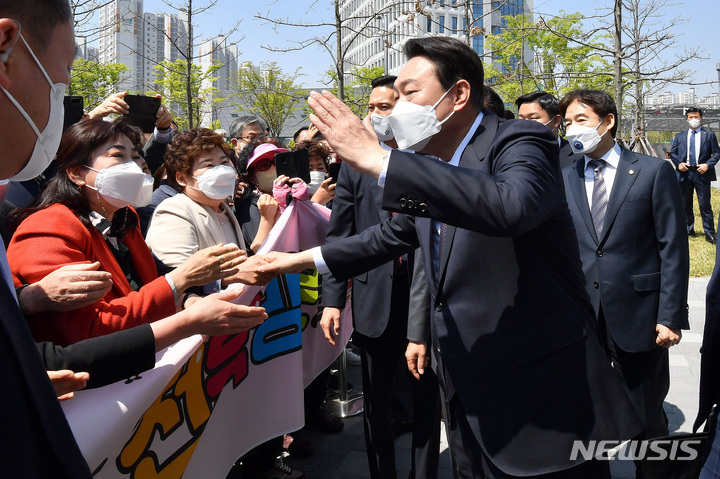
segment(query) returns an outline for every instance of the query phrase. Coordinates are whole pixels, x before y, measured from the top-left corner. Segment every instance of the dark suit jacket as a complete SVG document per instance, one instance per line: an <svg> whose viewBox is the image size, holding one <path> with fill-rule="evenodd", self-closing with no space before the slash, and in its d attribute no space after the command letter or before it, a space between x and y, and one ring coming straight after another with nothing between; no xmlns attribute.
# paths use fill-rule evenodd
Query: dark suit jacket
<svg viewBox="0 0 720 479"><path fill-rule="evenodd" d="M578 249L558 166L558 143L547 127L530 121L507 121L500 125L496 116L487 112L461 157L459 168L425 156L392 151L384 189L384 207L418 215L416 220L401 214L353 239L323 245L322 254L335 277L353 276L392 255L420 244L433 303L432 333L469 424L486 454L497 467L511 475L541 474L566 469L580 462L569 460L574 440L630 438L643 427L601 348L594 325L592 308L584 288ZM438 282L432 281L432 237L430 216L448 222Z"/></svg>
<svg viewBox="0 0 720 479"><path fill-rule="evenodd" d="M50 478L91 478L90 471L76 443L50 382L26 323L7 285L0 279L0 363L4 367L0 384L0 409L3 419L3 430L7 436L0 450L0 461L3 477L43 479Z"/></svg>
<svg viewBox="0 0 720 479"><path fill-rule="evenodd" d="M153 333L149 324L139 326L107 335L81 341L65 347L58 346L47 342L37 343L37 348L47 370L58 370L67 369L77 372L87 372L91 374L86 388L101 387L133 376L154 367L155 363L155 342Z"/></svg>
<svg viewBox="0 0 720 479"><path fill-rule="evenodd" d="M712 275L707 287L706 298L706 311L702 346L701 351L701 369L699 393L699 407L697 416L694 423L693 430L697 430L707 418L713 405L720 403L720 262L716 261ZM716 259L720 253L719 244L716 248Z"/></svg>
<svg viewBox="0 0 720 479"><path fill-rule="evenodd" d="M375 178L360 173L346 166L342 166L336 188L332 211L325 242L333 242L343 238L350 237L392 217L391 213L382 209L382 201L383 189L379 187ZM352 302L354 329L364 336L376 338L384 332L390 319L391 301L408 301L408 298L393 298L391 293L394 277L394 262L390 261L355 277L353 281ZM330 275L324 275L322 285L322 305L340 308L344 307L348 281L339 281ZM422 288L425 293L417 300L427 305L429 300L428 288ZM405 274L396 279L402 281L410 281L410 274ZM407 268L408 273L413 272L412 261L414 255L410 254L410 263ZM394 318L403 321L407 318Z"/></svg>
<svg viewBox="0 0 720 479"><path fill-rule="evenodd" d="M720 147L714 133L700 127L699 131L701 136L700 146L700 150L696 152L698 164L706 163L710 168L706 173L699 176L705 181L715 181L716 177L715 166L720 159ZM669 156L677 169L678 165L687 161L688 147L688 129L678 133L673 140ZM677 170L677 175L678 181L683 182L687 176L687 172L682 172Z"/></svg>
<svg viewBox="0 0 720 479"><path fill-rule="evenodd" d="M657 323L673 328L688 329L687 293L689 270L688 243L681 194L671 165L666 161L622 149L621 155L613 187L609 197L604 229L599 239L596 234L588 204L584 175L585 159L564 170L566 195L577 234L585 278L585 285L597 315L601 306L609 329L616 343L624 350L630 352L648 351L657 347L655 327Z"/></svg>
<svg viewBox="0 0 720 479"><path fill-rule="evenodd" d="M559 167L562 169L575 163L576 159L582 159L583 155L574 153L569 143L566 139L562 138L560 140L559 163Z"/></svg>

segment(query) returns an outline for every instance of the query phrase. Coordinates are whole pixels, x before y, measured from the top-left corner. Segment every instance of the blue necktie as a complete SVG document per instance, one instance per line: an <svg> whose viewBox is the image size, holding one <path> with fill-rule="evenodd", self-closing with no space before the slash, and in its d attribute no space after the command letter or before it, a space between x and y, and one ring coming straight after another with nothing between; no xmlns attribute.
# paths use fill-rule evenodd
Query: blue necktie
<svg viewBox="0 0 720 479"><path fill-rule="evenodd" d="M689 164L692 166L697 166L696 154L695 145L695 140L696 130L692 130L689 148Z"/></svg>

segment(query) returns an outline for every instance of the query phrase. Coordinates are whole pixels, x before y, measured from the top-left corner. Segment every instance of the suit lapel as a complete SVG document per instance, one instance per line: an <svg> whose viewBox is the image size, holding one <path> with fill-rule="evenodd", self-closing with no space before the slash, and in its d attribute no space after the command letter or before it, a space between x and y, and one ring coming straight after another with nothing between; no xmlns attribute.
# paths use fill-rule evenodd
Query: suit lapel
<svg viewBox="0 0 720 479"><path fill-rule="evenodd" d="M588 231L595 242L598 243L598 239L590 211L585 184L585 177L584 173L585 167L585 160L582 155L576 162L569 174L569 185L577 207Z"/></svg>
<svg viewBox="0 0 720 479"><path fill-rule="evenodd" d="M486 110L483 118L479 126L473 135L468 145L462 153L458 166L471 169L482 169L483 162L493 142L499 123L499 118ZM439 270L438 289L440 289L446 273L449 256L451 252L457 227L448 225L446 231L442 252L439 263Z"/></svg>
<svg viewBox="0 0 720 479"><path fill-rule="evenodd" d="M620 159L612 189L608 201L608 206L605 218L603 233L600 239L602 241L611 227L630 189L640 173L640 165L635 165L637 158L628 150L622 148Z"/></svg>

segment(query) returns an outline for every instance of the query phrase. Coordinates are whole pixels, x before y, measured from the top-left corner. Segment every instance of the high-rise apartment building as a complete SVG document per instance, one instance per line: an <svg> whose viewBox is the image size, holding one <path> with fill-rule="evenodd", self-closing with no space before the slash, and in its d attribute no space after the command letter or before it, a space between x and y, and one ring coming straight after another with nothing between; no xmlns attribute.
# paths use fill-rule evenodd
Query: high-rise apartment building
<svg viewBox="0 0 720 479"><path fill-rule="evenodd" d="M98 59L100 63L122 63L130 69L121 85L121 89L143 92L156 89L155 84L157 73L154 67L162 61L174 61L184 57L179 53L187 48L188 36L187 22L177 15L162 13L143 13L143 0L112 0L100 8L98 17L100 30L98 50Z"/></svg>
<svg viewBox="0 0 720 479"><path fill-rule="evenodd" d="M488 64L493 60L485 47L484 36L489 33L498 34L506 27L502 17L509 15L532 14L532 0L443 0L404 1L398 0L341 0L339 7L340 16L343 22L342 36L343 48L347 48L345 59L345 71L349 72L354 66L384 67L389 74L396 74L405 62L402 47L408 39L439 35L453 37L467 43L469 34L469 44ZM529 48L526 53L526 62L531 64L532 54Z"/></svg>
<svg viewBox="0 0 720 479"><path fill-rule="evenodd" d="M234 109L231 101L227 101L235 91L233 83L236 81L238 69L238 49L236 43L227 44L227 39L223 35L209 40L200 45L198 51L198 62L204 73L212 66L216 65L220 67L211 74L213 81L205 80L202 86L203 88L214 87L215 91L211 104L206 106L206 110L201 123L208 125L214 121L220 121L221 125L228 126L232 121L231 113ZM216 101L219 98L225 99L221 101Z"/></svg>

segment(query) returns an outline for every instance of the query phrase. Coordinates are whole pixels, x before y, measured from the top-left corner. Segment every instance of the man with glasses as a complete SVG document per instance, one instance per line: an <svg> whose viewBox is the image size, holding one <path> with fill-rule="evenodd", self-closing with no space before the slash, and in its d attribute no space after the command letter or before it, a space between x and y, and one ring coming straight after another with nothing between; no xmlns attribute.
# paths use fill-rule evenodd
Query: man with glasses
<svg viewBox="0 0 720 479"><path fill-rule="evenodd" d="M258 117L251 115L246 115L238 118L231 124L229 134L230 132L231 142L234 148L239 152L247 145L259 140L265 139L265 135L266 127L263 121Z"/></svg>

